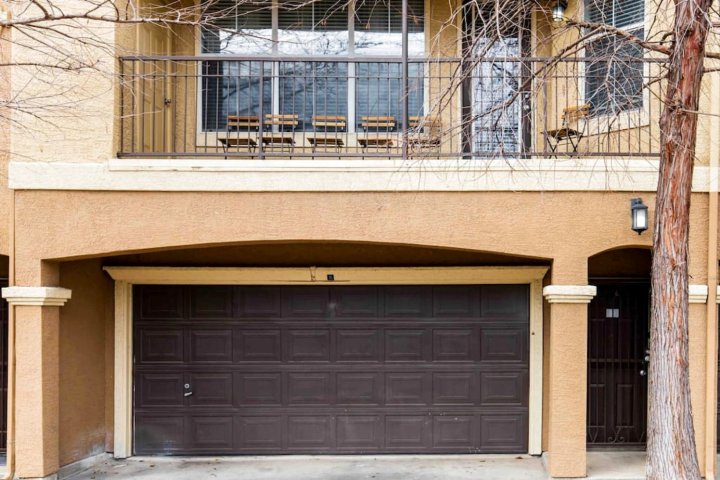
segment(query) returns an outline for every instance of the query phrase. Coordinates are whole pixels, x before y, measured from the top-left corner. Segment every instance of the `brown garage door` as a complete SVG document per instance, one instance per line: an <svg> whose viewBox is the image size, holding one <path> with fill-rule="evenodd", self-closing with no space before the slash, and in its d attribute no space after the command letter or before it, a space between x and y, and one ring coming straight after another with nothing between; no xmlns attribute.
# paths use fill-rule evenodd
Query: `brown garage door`
<svg viewBox="0 0 720 480"><path fill-rule="evenodd" d="M460 286L302 286L274 287L218 286L139 286L135 287L134 448L136 454L356 453L527 452L528 411L528 287L515 285Z"/></svg>

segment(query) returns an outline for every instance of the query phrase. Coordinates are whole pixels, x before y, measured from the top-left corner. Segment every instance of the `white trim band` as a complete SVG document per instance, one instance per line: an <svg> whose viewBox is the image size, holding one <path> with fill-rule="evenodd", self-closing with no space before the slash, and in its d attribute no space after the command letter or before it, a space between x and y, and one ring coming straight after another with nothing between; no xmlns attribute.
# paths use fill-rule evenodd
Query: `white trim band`
<svg viewBox="0 0 720 480"><path fill-rule="evenodd" d="M688 297L689 303L694 304L706 304L708 297L708 285L690 284L688 290Z"/></svg>
<svg viewBox="0 0 720 480"><path fill-rule="evenodd" d="M596 296L597 290L595 286L589 285L548 285L543 288L543 295L549 303L564 303L587 304Z"/></svg>
<svg viewBox="0 0 720 480"><path fill-rule="evenodd" d="M185 191L247 192L314 191L597 191L655 192L657 184L657 159L579 159L461 160L457 159L385 160L319 159L313 160L111 159L104 162L11 162L9 168L9 188L17 190ZM693 179L693 192L708 192L710 167L696 166Z"/></svg>
<svg viewBox="0 0 720 480"><path fill-rule="evenodd" d="M719 284L716 288L716 303L719 303L720 305L720 286Z"/></svg>
<svg viewBox="0 0 720 480"><path fill-rule="evenodd" d="M10 305L37 306L62 306L71 298L72 290L59 287L29 287L14 286L2 288L2 297L6 299Z"/></svg>

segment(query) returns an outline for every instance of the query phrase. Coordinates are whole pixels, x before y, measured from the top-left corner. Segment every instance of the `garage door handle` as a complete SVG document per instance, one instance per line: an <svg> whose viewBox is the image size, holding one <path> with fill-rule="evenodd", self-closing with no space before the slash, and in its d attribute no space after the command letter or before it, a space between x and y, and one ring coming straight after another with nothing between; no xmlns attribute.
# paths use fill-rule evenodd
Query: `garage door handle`
<svg viewBox="0 0 720 480"><path fill-rule="evenodd" d="M192 393L194 392L186 392L185 394L184 392L184 397L188 397L194 394Z"/></svg>

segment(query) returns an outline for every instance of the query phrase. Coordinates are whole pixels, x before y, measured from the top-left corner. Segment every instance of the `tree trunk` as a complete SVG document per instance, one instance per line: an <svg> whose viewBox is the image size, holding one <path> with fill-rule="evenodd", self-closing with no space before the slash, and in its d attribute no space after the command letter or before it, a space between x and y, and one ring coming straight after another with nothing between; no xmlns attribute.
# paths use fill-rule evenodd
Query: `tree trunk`
<svg viewBox="0 0 720 480"><path fill-rule="evenodd" d="M703 69L703 59L708 28L707 15L711 0L675 0L674 41L667 74L668 81L660 123L661 137L661 154L656 202L653 246L651 324L649 380L648 456L647 478L652 480L683 479L700 479L690 401L688 327L688 252L691 188L695 149L697 122L697 113Z"/></svg>

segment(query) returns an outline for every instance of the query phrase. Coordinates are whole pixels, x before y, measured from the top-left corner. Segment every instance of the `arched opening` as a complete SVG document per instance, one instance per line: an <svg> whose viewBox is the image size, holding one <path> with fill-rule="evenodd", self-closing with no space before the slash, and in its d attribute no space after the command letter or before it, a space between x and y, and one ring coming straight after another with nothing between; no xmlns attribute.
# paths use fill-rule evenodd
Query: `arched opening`
<svg viewBox="0 0 720 480"><path fill-rule="evenodd" d="M205 246L120 255L105 258L104 265L143 266L215 266L258 267L344 266L349 267L378 266L393 267L418 266L537 266L542 265L549 266L549 260L499 253L427 246L361 242L343 242L283 241L281 242L245 243L220 246Z"/></svg>
<svg viewBox="0 0 720 480"><path fill-rule="evenodd" d="M647 379L647 347L649 327L649 309L651 250L639 248L622 248L602 252L588 259L589 283L597 287L597 294L590 304L588 314L588 386L587 409L587 442L589 448L643 449L646 441Z"/></svg>

